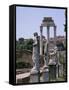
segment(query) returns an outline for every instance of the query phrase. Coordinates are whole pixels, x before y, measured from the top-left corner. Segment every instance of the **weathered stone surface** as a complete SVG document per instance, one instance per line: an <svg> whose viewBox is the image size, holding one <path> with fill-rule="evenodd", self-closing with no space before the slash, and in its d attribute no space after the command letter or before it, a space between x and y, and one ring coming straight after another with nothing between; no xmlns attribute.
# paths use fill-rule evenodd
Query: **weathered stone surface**
<svg viewBox="0 0 69 90"><path fill-rule="evenodd" d="M44 27L40 26L40 55L43 55L43 40L42 36L43 28Z"/></svg>
<svg viewBox="0 0 69 90"><path fill-rule="evenodd" d="M38 83L40 81L40 77L38 72L36 71L35 71L31 73L30 78L30 83Z"/></svg>
<svg viewBox="0 0 69 90"><path fill-rule="evenodd" d="M39 71L40 65L39 58L40 60L39 53L39 44L38 46L39 43L38 38L38 34L36 33L34 33L34 37L33 50L32 61L33 59L33 67L30 73L30 82L34 83L35 82L39 82L39 75L40 69Z"/></svg>
<svg viewBox="0 0 69 90"><path fill-rule="evenodd" d="M55 77L56 79L56 63L57 65L56 60L57 62L56 58L57 50L54 46L56 45L56 27L54 21L53 22L52 17L44 17L44 18L42 22L41 26L46 27L47 27L47 41L44 47L45 47L44 50L44 60L43 73L43 81L49 81L49 77L50 75L48 74L54 74L54 78L53 77L53 76L50 78L54 79ZM54 30L54 44L52 45L53 47L54 48L50 47L49 43L50 45L50 27L53 26ZM53 49L53 51L50 51L50 49ZM51 67L52 65L52 69L48 67ZM53 70L52 72L50 71ZM49 71L49 69L50 69L50 70Z"/></svg>
<svg viewBox="0 0 69 90"><path fill-rule="evenodd" d="M45 65L43 68L42 72L43 82L49 82L49 71L48 66Z"/></svg>

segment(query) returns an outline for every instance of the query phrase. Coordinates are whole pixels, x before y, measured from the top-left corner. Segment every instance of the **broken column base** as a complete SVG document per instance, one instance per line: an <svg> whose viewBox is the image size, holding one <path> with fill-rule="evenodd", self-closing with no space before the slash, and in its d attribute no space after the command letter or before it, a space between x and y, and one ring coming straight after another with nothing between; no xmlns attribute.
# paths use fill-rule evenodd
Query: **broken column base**
<svg viewBox="0 0 69 90"><path fill-rule="evenodd" d="M63 65L61 63L59 66L59 77L63 77Z"/></svg>
<svg viewBox="0 0 69 90"><path fill-rule="evenodd" d="M30 83L37 83L40 81L39 77L40 79L39 75L39 72L36 70L31 70L30 75Z"/></svg>
<svg viewBox="0 0 69 90"><path fill-rule="evenodd" d="M59 75L59 67L60 66L56 65L56 79L58 79Z"/></svg>
<svg viewBox="0 0 69 90"><path fill-rule="evenodd" d="M49 80L49 71L48 66L45 65L43 68L42 73L43 82L48 82Z"/></svg>
<svg viewBox="0 0 69 90"><path fill-rule="evenodd" d="M49 65L49 80L51 81L55 81L56 79L56 65Z"/></svg>

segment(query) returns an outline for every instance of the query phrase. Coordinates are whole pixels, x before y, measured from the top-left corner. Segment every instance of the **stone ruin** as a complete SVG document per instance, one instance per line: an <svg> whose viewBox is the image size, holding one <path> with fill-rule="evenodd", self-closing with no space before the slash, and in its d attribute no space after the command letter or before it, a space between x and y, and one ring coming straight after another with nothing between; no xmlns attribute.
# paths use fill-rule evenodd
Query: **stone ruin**
<svg viewBox="0 0 69 90"><path fill-rule="evenodd" d="M53 19L51 18L53 17L44 17L42 22L40 26L40 35L39 37L37 32L34 33L33 46L32 61L33 59L33 67L30 72L22 74L16 76L16 83L35 83L46 82L57 81L61 75L62 76L64 75L62 74L66 71L63 71L63 65L61 65L60 60L60 53L62 54L65 62L66 62L66 58L65 51L64 52L60 51L58 51L58 49L56 45L56 37L57 39L56 34L56 28L57 26L55 24ZM50 42L50 27L53 27L54 33L53 42ZM43 27L46 27L47 33L47 38L43 37ZM43 64L42 66L41 63L42 59L44 63ZM62 81L61 79L60 81Z"/></svg>
<svg viewBox="0 0 69 90"><path fill-rule="evenodd" d="M38 38L38 33L34 33L34 37L33 50L32 61L33 59L33 67L30 73L30 82L33 83L44 82L48 82L52 80L53 81L55 81L58 77L59 72L58 71L59 61L58 60L57 53L58 53L56 45L56 26L53 19L51 18L53 17L44 17L44 18L41 24L40 29L40 41ZM43 27L46 27L47 29L47 39L44 44L44 48L43 47ZM49 34L50 30L50 27L53 27L54 33L54 43L50 43L50 32ZM41 68L40 65L40 58L43 57L44 63L44 64L41 70L39 69ZM44 53L43 54L43 49L44 49Z"/></svg>

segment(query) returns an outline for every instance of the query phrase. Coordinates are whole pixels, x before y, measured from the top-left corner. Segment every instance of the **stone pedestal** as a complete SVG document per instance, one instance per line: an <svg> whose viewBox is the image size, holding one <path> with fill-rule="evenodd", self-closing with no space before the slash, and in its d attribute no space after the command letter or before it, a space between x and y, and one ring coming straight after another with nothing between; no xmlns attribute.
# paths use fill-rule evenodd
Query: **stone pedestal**
<svg viewBox="0 0 69 90"><path fill-rule="evenodd" d="M40 76L38 75L40 75L38 71L36 70L32 70L30 76L30 83L36 83L40 82Z"/></svg>
<svg viewBox="0 0 69 90"><path fill-rule="evenodd" d="M53 57L55 57L53 53L52 53L50 57L51 57L49 60L49 77L50 81L55 81L56 79L56 59Z"/></svg>
<svg viewBox="0 0 69 90"><path fill-rule="evenodd" d="M49 80L51 81L55 81L56 79L56 65L49 65Z"/></svg>
<svg viewBox="0 0 69 90"><path fill-rule="evenodd" d="M43 83L44 82L49 82L49 71L48 66L44 66L42 72Z"/></svg>

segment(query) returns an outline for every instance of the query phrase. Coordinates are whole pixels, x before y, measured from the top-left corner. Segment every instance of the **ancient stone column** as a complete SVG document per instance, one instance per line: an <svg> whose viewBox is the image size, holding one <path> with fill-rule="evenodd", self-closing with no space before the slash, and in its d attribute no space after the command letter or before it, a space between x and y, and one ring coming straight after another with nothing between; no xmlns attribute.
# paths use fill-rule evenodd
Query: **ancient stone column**
<svg viewBox="0 0 69 90"><path fill-rule="evenodd" d="M31 83L35 83L40 82L40 70L39 69L40 65L38 64L40 64L39 59L40 58L39 55L39 45L38 40L39 42L38 38L38 34L36 33L34 33L34 37L33 50L32 61L33 59L33 67L30 73L30 81Z"/></svg>
<svg viewBox="0 0 69 90"><path fill-rule="evenodd" d="M56 59L56 78L58 78L58 70L59 66L58 59L57 51L56 42L56 26L54 26L54 44L56 52L55 61Z"/></svg>
<svg viewBox="0 0 69 90"><path fill-rule="evenodd" d="M55 59L56 61L56 78L58 78L58 71L59 65L58 61L57 52L56 41L56 26L54 26L54 42L56 53Z"/></svg>
<svg viewBox="0 0 69 90"><path fill-rule="evenodd" d="M56 26L54 26L54 43L56 46Z"/></svg>
<svg viewBox="0 0 69 90"><path fill-rule="evenodd" d="M44 55L44 64L42 72L43 80L43 82L48 82L49 80L49 69L47 63L48 65L47 56L47 52L45 52ZM46 48L47 48L47 47L46 46ZM46 49L46 51L47 51L47 50Z"/></svg>
<svg viewBox="0 0 69 90"><path fill-rule="evenodd" d="M40 55L44 54L43 53L43 42L42 35L42 31L43 27L41 25L40 28Z"/></svg>
<svg viewBox="0 0 69 90"><path fill-rule="evenodd" d="M47 26L47 41L45 47L44 53L45 55L44 60L44 64L42 72L43 76L42 74L43 78L43 82L48 82L49 80L49 70L48 66L49 58L49 26Z"/></svg>
<svg viewBox="0 0 69 90"><path fill-rule="evenodd" d="M47 38L49 44L49 28L51 27L47 26Z"/></svg>
<svg viewBox="0 0 69 90"><path fill-rule="evenodd" d="M48 66L49 58L49 37L50 39L49 34L49 28L51 27L47 26L47 64Z"/></svg>

